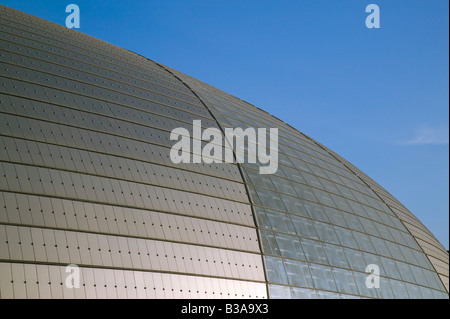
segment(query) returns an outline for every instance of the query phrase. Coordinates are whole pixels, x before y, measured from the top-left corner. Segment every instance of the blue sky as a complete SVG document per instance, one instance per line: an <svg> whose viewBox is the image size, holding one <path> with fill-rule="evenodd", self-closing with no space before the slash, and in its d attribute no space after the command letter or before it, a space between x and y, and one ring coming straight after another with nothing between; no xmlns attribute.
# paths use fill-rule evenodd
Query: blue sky
<svg viewBox="0 0 450 319"><path fill-rule="evenodd" d="M79 4L81 14L81 27L79 31L140 54L192 76L264 109L329 147L364 171L397 198L425 224L445 247L449 248L449 44L449 2L445 0L413 0L403 1L319 0L273 1L229 0L89 1L85 0L51 1L0 1L0 3L63 25L66 17L65 6L71 3ZM378 4L381 12L381 29L367 29L365 7L371 3Z"/></svg>

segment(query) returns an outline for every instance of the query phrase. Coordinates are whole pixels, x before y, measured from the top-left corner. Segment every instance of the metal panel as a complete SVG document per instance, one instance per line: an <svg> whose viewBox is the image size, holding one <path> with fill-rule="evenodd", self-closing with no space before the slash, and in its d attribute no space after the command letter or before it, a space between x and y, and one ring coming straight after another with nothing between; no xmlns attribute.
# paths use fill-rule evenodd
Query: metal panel
<svg viewBox="0 0 450 319"><path fill-rule="evenodd" d="M34 261L35 259L33 247L31 244L32 242L31 230L27 227L20 227L18 228L19 234L19 236L21 244L20 245L22 253L23 260Z"/></svg>
<svg viewBox="0 0 450 319"><path fill-rule="evenodd" d="M49 271L49 266L45 265L36 265L37 273L39 294L39 298L44 299L50 299L52 296L51 289L51 285Z"/></svg>
<svg viewBox="0 0 450 319"><path fill-rule="evenodd" d="M13 279L12 268L13 264L4 262L0 262L0 295L2 299L10 299L14 298L14 283Z"/></svg>
<svg viewBox="0 0 450 319"><path fill-rule="evenodd" d="M64 297L63 291L63 287L64 283L61 277L61 273L60 272L59 267L51 266L49 268L49 279L51 283L50 285L51 289L52 298L55 299L60 299Z"/></svg>
<svg viewBox="0 0 450 319"><path fill-rule="evenodd" d="M26 282L25 278L24 265L22 264L12 264L12 277L14 281L14 298L17 299L22 299L27 298Z"/></svg>

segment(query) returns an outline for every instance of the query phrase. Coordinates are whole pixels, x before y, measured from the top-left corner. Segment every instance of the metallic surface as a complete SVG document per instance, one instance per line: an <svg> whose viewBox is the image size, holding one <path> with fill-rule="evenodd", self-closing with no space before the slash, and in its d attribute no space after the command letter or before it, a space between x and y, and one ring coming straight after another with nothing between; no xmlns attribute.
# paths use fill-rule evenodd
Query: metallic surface
<svg viewBox="0 0 450 319"><path fill-rule="evenodd" d="M43 20L0 5L0 285L0 298L448 298L448 253L416 217L371 179L332 151L260 109L197 80L131 52ZM193 120L201 120L203 128L250 127L278 127L280 136L278 172L272 175L259 175L258 164L173 164L168 154L173 143L169 138L172 129L183 126L191 132ZM381 272L380 289L366 288L366 267L369 263L379 265ZM68 288L65 284L68 264L79 265L81 273L81 288Z"/></svg>

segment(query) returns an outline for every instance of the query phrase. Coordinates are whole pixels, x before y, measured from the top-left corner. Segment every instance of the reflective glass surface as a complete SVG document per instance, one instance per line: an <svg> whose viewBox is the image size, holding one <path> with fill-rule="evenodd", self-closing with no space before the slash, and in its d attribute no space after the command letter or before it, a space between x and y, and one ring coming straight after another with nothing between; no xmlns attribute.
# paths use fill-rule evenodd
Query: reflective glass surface
<svg viewBox="0 0 450 319"><path fill-rule="evenodd" d="M398 213L401 204L388 197L388 193L349 163L327 148L274 117L248 103L174 70L171 70L194 90L223 127L260 128L278 128L279 136L278 171L274 174L260 175L258 169L263 163L251 164L245 162L241 164L255 213L265 259L270 298L425 298L430 297L447 298L448 284L448 254L434 238L414 216L414 222L408 221ZM375 289L366 287L366 280L369 274L365 268L375 264L380 270L380 287ZM435 266L439 263L447 267L440 270ZM422 230L418 237L418 229Z"/></svg>

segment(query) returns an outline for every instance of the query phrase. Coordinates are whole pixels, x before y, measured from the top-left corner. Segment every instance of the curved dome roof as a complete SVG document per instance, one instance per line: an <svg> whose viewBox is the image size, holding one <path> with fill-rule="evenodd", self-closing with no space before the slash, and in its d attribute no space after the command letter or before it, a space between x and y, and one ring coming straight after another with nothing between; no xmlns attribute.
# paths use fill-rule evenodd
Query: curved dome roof
<svg viewBox="0 0 450 319"><path fill-rule="evenodd" d="M448 253L415 216L378 184L333 151L255 106L181 73L131 52L55 24L0 5L0 64L2 81L0 87L0 225L0 298L362 298L448 298ZM278 170L273 174L259 174L259 163L174 163L170 158L172 130L180 127L192 132L193 121L199 120L203 128L214 128L221 132L228 128L278 128ZM81 276L79 289L65 285L67 265L77 265ZM380 273L378 289L366 284L369 265L377 265Z"/></svg>

